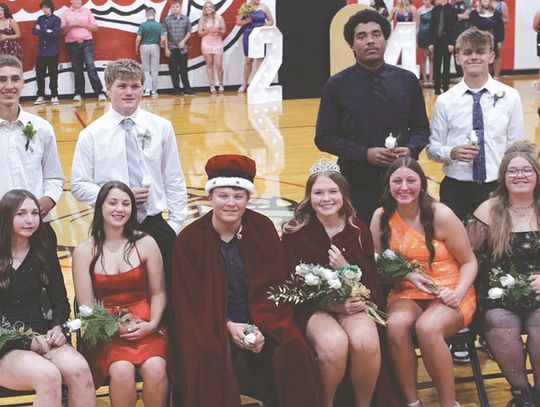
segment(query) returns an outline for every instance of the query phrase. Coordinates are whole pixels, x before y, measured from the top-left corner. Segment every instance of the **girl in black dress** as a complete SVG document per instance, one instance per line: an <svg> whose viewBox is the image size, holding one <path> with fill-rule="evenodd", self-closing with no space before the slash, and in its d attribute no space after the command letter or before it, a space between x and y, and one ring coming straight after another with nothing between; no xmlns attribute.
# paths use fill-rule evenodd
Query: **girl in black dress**
<svg viewBox="0 0 540 407"><path fill-rule="evenodd" d="M30 192L23 190L11 190L0 201L0 317L18 326L22 323L26 330L30 328L38 334L33 338L9 341L0 352L0 386L15 390L34 390L36 394L34 406L59 406L61 402L61 383L68 385L68 400L70 407L95 406L95 392L90 370L86 361L67 341L62 329L63 325L69 318L70 308L61 270L55 248L48 247L46 235L40 215L40 211L37 199ZM52 319L47 319L43 313L41 303L43 287L47 295L51 307Z"/></svg>

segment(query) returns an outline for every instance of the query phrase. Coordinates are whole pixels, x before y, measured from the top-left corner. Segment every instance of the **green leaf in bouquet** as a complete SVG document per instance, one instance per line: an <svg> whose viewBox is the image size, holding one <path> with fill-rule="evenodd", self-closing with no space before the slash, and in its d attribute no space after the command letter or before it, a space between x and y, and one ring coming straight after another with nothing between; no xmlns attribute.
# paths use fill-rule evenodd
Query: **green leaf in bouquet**
<svg viewBox="0 0 540 407"><path fill-rule="evenodd" d="M118 328L118 323L116 320L112 319L110 320L108 320L105 325L104 328L105 333L110 337L111 337L117 332Z"/></svg>

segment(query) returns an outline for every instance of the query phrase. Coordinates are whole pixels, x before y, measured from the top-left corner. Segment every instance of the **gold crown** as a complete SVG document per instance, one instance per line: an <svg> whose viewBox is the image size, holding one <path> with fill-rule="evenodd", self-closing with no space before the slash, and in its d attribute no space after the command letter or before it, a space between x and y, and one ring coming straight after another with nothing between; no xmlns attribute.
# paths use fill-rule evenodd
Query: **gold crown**
<svg viewBox="0 0 540 407"><path fill-rule="evenodd" d="M319 159L310 167L309 174L311 175L323 172L340 172L340 168L338 164L329 158L323 157Z"/></svg>

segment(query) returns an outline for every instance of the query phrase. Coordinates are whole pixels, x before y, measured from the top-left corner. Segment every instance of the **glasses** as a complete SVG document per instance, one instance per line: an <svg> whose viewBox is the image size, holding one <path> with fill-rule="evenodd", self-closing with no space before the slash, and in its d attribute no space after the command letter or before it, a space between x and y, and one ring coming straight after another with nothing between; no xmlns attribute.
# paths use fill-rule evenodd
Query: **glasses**
<svg viewBox="0 0 540 407"><path fill-rule="evenodd" d="M524 177L530 177L535 174L533 167L529 167L519 168L511 167L506 170L506 175L510 177L514 178L520 175Z"/></svg>

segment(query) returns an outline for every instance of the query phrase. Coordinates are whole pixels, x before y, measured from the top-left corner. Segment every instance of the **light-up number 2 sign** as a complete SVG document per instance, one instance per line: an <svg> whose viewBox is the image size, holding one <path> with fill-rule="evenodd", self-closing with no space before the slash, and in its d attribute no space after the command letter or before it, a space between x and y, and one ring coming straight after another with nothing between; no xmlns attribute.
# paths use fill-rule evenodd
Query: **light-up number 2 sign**
<svg viewBox="0 0 540 407"><path fill-rule="evenodd" d="M277 27L273 26L255 27L249 37L249 58L258 59L265 58L253 77L247 91L247 98L248 104L254 104L274 102L282 100L282 87L278 85L271 86L271 82L277 74L282 63L283 53L283 35Z"/></svg>

